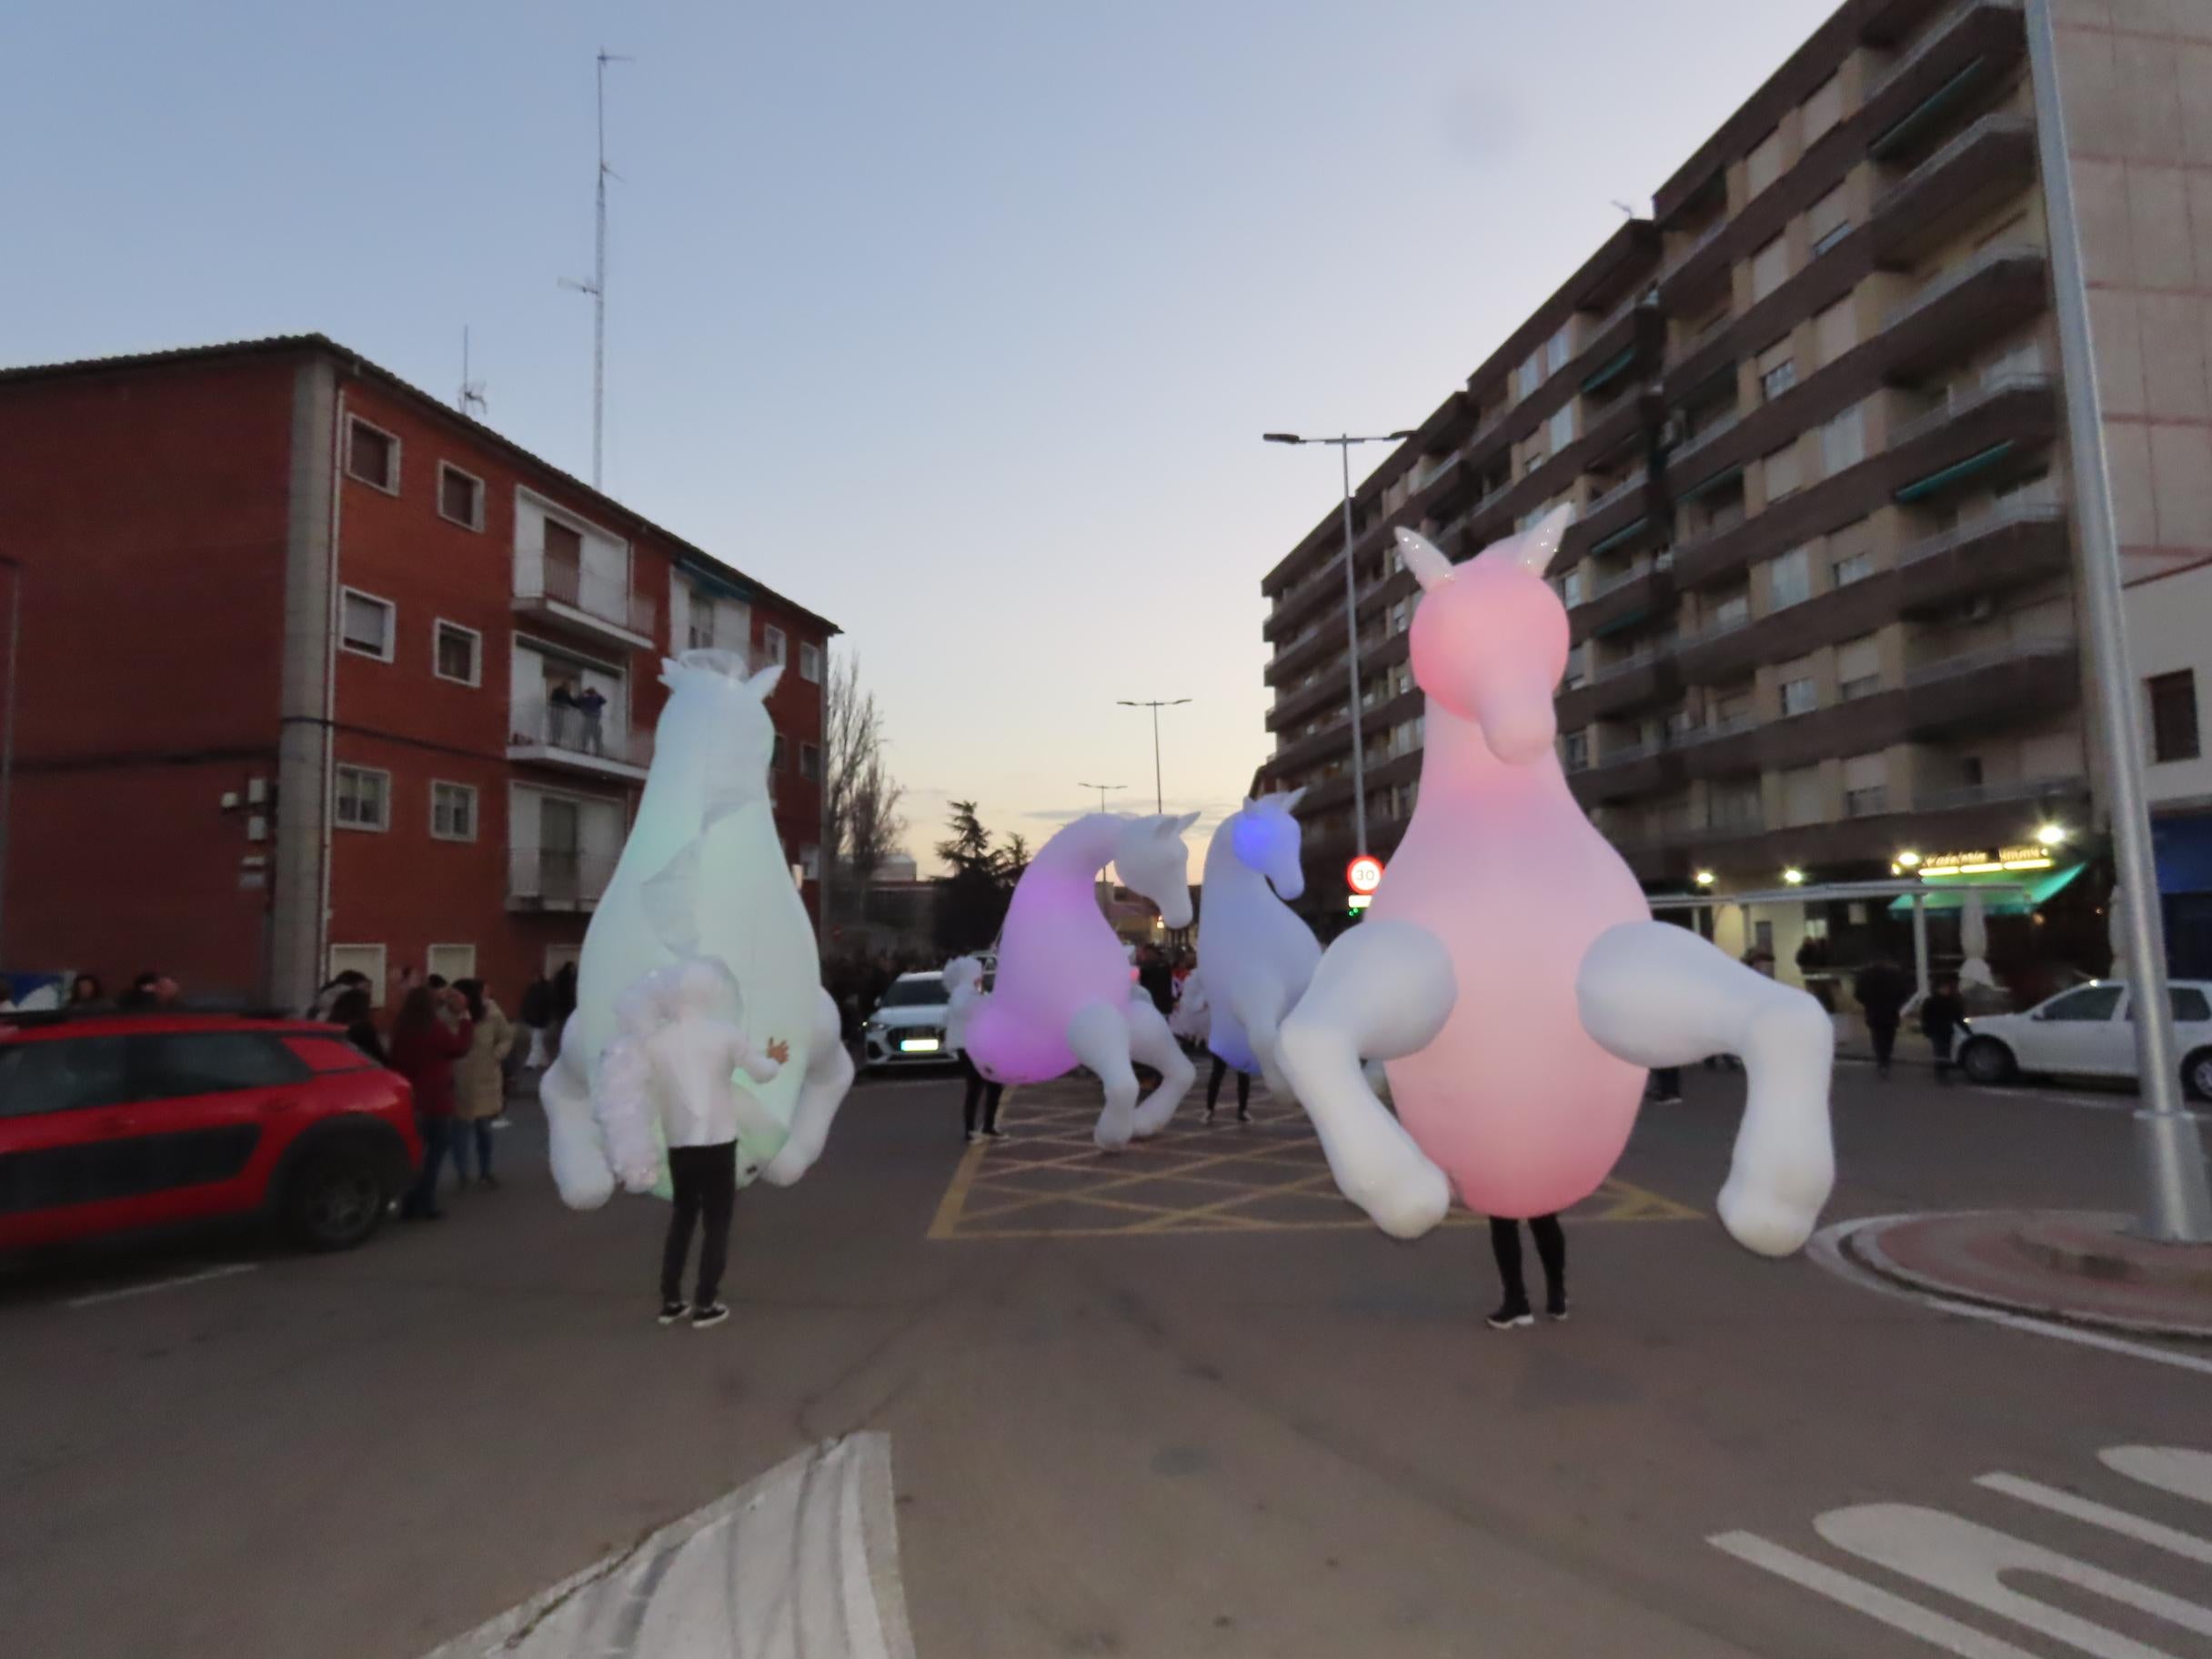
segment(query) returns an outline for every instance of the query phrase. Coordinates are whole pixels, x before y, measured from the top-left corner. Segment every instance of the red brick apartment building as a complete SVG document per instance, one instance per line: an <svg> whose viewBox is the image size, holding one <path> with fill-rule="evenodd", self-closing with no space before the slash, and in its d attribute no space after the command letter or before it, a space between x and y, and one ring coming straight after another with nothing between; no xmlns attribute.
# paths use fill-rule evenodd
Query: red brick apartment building
<svg viewBox="0 0 2212 1659"><path fill-rule="evenodd" d="M825 656L834 626L324 337L307 336L0 372L0 552L21 561L23 601L15 794L0 966L97 970L114 984L146 966L176 972L191 990L226 990L298 1006L337 968L482 975L503 996L577 953L646 778L664 654L711 646L787 665L769 707L778 727L777 821L810 905L815 901ZM606 699L596 725L551 699L561 687Z"/></svg>

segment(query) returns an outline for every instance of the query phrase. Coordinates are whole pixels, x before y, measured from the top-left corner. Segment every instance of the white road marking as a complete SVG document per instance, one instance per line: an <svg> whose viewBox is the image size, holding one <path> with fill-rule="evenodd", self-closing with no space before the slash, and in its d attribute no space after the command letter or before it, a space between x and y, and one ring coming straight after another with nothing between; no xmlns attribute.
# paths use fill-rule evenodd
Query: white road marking
<svg viewBox="0 0 2212 1659"><path fill-rule="evenodd" d="M2156 1489L2212 1504L2212 1453L2184 1448L2127 1446L2100 1451L2099 1460L2114 1471Z"/></svg>
<svg viewBox="0 0 2212 1659"><path fill-rule="evenodd" d="M2028 1088L1968 1084L1958 1085L1979 1094L2025 1100L2076 1109L2104 1111L2124 1111L2131 1115L2141 1108L2141 1101L2137 1095L2117 1093L2088 1097L2060 1094ZM2187 1112L2201 1121L2212 1121L2212 1113L2197 1107L2184 1107Z"/></svg>
<svg viewBox="0 0 2212 1659"><path fill-rule="evenodd" d="M1750 1533L1739 1532L1715 1535L1708 1541L1722 1551L1804 1586L1966 1659L2036 1659L2026 1651L1859 1579Z"/></svg>
<svg viewBox="0 0 2212 1659"><path fill-rule="evenodd" d="M2165 1349L2091 1329L2068 1325L1952 1299L1898 1284L1867 1272L1843 1254L1842 1244L1861 1231L1914 1218L1906 1215L1893 1215L1835 1223L1816 1233L1807 1248L1814 1260L1838 1276L1863 1287L1945 1312L2127 1356L2212 1375L2212 1359Z"/></svg>
<svg viewBox="0 0 2212 1659"><path fill-rule="evenodd" d="M690 1659L694 1655L737 1654L766 1659L915 1659L897 1565L889 1435L868 1432L816 1447L437 1650L427 1659L473 1659L495 1654L533 1659Z"/></svg>
<svg viewBox="0 0 2212 1659"><path fill-rule="evenodd" d="M239 1262L224 1265L192 1273L71 1299L65 1305L73 1309L93 1306L256 1271L259 1263Z"/></svg>
<svg viewBox="0 0 2212 1659"><path fill-rule="evenodd" d="M2000 1473L1978 1477L1976 1484L2131 1538L2202 1563L2212 1564L2212 1543L2133 1514L2039 1483Z"/></svg>
<svg viewBox="0 0 2212 1659"><path fill-rule="evenodd" d="M2102 1659L2173 1659L2170 1654L2009 1587L2001 1576L2008 1573L2052 1578L2202 1635L2212 1635L2212 1610L2066 1555L1944 1512L1911 1504L1869 1503L1832 1511L1816 1517L1813 1525L1825 1541L1853 1554Z"/></svg>

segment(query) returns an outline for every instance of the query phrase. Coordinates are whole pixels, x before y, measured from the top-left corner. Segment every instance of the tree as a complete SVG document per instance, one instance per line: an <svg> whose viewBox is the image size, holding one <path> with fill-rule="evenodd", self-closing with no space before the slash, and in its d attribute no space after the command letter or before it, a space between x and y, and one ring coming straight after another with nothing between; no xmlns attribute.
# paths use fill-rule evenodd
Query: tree
<svg viewBox="0 0 2212 1659"><path fill-rule="evenodd" d="M832 654L824 687L822 867L830 882L824 908L825 925L839 904L850 915L862 914L865 891L907 828L900 809L905 791L885 765L881 717L874 694L862 689L857 654Z"/></svg>
<svg viewBox="0 0 2212 1659"><path fill-rule="evenodd" d="M1027 845L1016 835L1004 849L995 849L972 801L951 801L950 836L934 849L950 873L939 879L933 932L936 946L949 953L962 953L988 947L1000 930L1015 877L1006 874L1009 853L1017 853L1026 867Z"/></svg>
<svg viewBox="0 0 2212 1659"><path fill-rule="evenodd" d="M996 872L1009 890L1018 882L1030 863L1031 853L1025 838L1018 832L1009 833L1006 844L996 855Z"/></svg>

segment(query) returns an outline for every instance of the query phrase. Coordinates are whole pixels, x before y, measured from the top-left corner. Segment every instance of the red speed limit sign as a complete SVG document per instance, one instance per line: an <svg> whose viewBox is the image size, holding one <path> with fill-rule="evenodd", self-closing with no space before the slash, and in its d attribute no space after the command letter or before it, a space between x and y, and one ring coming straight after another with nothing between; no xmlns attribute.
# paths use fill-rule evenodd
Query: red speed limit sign
<svg viewBox="0 0 2212 1659"><path fill-rule="evenodd" d="M1378 888L1383 877L1384 866L1380 860L1369 855L1362 855L1352 860L1346 867L1345 879L1350 891L1360 896L1372 895Z"/></svg>

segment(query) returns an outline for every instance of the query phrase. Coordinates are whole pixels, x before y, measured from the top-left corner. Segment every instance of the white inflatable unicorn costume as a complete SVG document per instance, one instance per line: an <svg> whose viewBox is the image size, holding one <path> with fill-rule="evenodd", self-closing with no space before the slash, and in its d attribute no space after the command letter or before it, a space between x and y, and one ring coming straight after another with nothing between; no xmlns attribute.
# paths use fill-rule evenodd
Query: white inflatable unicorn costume
<svg viewBox="0 0 2212 1659"><path fill-rule="evenodd" d="M579 969L577 1008L563 1031L559 1058L542 1081L553 1172L564 1202L581 1210L604 1204L618 1181L608 1125L594 1111L594 1090L601 1058L618 1029L617 1004L650 974L695 960L720 963L738 987L742 1031L758 1051L779 1038L789 1045L789 1061L767 1082L741 1077L735 1085L765 1111L748 1114L737 1153L741 1179L757 1172L775 1185L792 1183L815 1162L854 1074L833 1001L821 987L814 930L793 883L771 813L767 780L775 735L764 704L781 668L748 677L743 659L729 651L691 650L664 663L662 680L671 693L658 723L655 756L636 819L609 886L588 930ZM635 1153L624 1157L625 1174L636 1181Z"/></svg>

